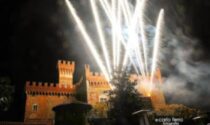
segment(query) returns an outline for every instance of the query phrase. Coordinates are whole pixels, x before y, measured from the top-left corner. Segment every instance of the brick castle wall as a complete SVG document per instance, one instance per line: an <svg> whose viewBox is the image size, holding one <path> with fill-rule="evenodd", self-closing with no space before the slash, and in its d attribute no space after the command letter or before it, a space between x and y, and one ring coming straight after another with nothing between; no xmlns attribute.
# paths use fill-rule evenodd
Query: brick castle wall
<svg viewBox="0 0 210 125"><path fill-rule="evenodd" d="M74 96L78 90L82 86L86 86L83 92L86 96L87 103L91 104L93 107L100 101L101 97L106 98L107 97L105 92L112 90L108 82L105 78L101 73L95 73L90 71L89 65L85 65L85 75L84 84L79 86L73 84L73 75L75 68L75 63L68 61L58 61L58 72L59 84L50 83L30 82L26 82L26 94L27 96L25 110L25 122L33 121L54 120L54 113L52 110L53 107L62 104L69 103L75 100ZM160 70L157 70L154 80L155 86L150 96L152 101L153 107L160 107L161 105L165 105L165 100L162 91L160 90L162 82ZM146 81L142 79L142 76L131 75L131 80L140 80L140 84L137 88L144 96L148 96L148 86L149 76Z"/></svg>
<svg viewBox="0 0 210 125"><path fill-rule="evenodd" d="M25 117L24 121L27 122L34 121L32 122L37 122L47 120L53 120L54 118L54 113L52 110L52 108L58 105L62 104L69 103L75 100L76 87L73 83L73 76L75 68L75 63L69 61L59 60L57 64L58 70L58 79L59 83L56 84L52 83L31 82L26 82L25 90L26 92L26 98L25 113Z"/></svg>
<svg viewBox="0 0 210 125"><path fill-rule="evenodd" d="M56 84L50 83L52 84L45 83L27 82L26 85L26 93L27 97L26 97L25 116L25 122L37 120L41 121L46 120L52 120L54 117L54 113L52 110L53 107L57 105L68 103L72 102L74 100L75 88L70 86L66 86L58 84Z"/></svg>
<svg viewBox="0 0 210 125"><path fill-rule="evenodd" d="M151 92L152 93L149 93L150 89L150 76L145 77L133 74L130 76L130 80L133 81L138 81L138 83L141 83L136 86L138 87L136 87L139 92L140 93L144 96L146 97L150 97L152 102L152 104L155 109L165 105L165 99L163 93L161 89L162 82L162 78L161 73L159 69L157 69L153 80L153 88ZM103 75L99 73L94 73L90 71L90 69L89 65L86 65L85 68L86 81L87 91L87 102L90 104L94 105L100 101L100 96L107 95L103 93L107 91L108 91L112 88L109 85L109 84Z"/></svg>
<svg viewBox="0 0 210 125"><path fill-rule="evenodd" d="M106 77L100 73L94 72L96 73L91 72L90 69L89 65L85 65L85 71L86 79L85 83L86 81L87 91L87 103L88 103L94 106L94 105L100 101L100 96L104 94L105 91L108 91L112 88L109 85L108 81L104 78Z"/></svg>

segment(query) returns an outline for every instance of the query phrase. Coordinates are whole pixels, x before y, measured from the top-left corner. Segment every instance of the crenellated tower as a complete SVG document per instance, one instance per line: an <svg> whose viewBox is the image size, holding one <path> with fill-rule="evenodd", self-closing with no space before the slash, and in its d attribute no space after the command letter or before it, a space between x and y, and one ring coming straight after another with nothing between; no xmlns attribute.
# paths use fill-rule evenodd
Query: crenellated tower
<svg viewBox="0 0 210 125"><path fill-rule="evenodd" d="M152 102L152 104L155 109L165 105L165 99L163 93L161 89L162 82L162 78L161 74L160 69L157 69L155 73L153 81L153 86L151 91L150 86L150 76L144 76L133 74L131 74L130 79L132 81L138 81L138 86L137 84L136 88L144 97L150 97ZM107 95L103 92L109 91L111 89L108 82L102 73L94 73L90 71L90 69L89 65L85 65L86 84L87 88L87 99L88 103L94 105L106 98L108 98L104 95Z"/></svg>
<svg viewBox="0 0 210 125"><path fill-rule="evenodd" d="M108 99L106 95L108 95L105 93L111 89L111 86L110 88L109 84L105 77L102 73L92 72L90 71L90 67L89 65L85 65L85 73L86 79L85 83L86 81L87 91L87 102L92 105L94 106L99 102L100 102L104 101Z"/></svg>
<svg viewBox="0 0 210 125"><path fill-rule="evenodd" d="M58 73L59 79L59 84L62 84L68 86L73 87L73 76L75 69L75 63L70 61L59 60L57 66L58 64L58 71L59 75Z"/></svg>
<svg viewBox="0 0 210 125"><path fill-rule="evenodd" d="M25 117L24 121L27 122L37 124L49 123L51 125L54 118L54 113L52 110L52 108L58 105L68 103L75 101L76 85L73 84L73 76L75 64L74 62L67 61L63 61L59 60L57 64L58 66L58 78L59 83L35 82L34 80L33 82L27 81L25 86L26 98L25 113Z"/></svg>

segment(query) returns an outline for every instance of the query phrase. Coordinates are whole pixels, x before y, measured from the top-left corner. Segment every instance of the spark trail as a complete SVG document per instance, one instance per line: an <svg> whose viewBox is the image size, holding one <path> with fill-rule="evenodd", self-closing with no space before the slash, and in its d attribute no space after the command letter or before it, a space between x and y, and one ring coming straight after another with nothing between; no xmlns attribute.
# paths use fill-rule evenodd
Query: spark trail
<svg viewBox="0 0 210 125"><path fill-rule="evenodd" d="M110 78L108 73L97 51L96 50L95 46L92 41L85 28L84 27L84 26L81 20L78 16L74 8L70 2L71 1L65 0L66 3L69 9L77 24L87 44L90 49L90 50L96 61L96 62L101 70L103 74L104 74L108 81L109 79L110 81Z"/></svg>
<svg viewBox="0 0 210 125"><path fill-rule="evenodd" d="M149 74L150 76L150 81L148 84L150 87L148 92L151 92L154 77L157 65L158 55L161 40L162 30L162 25L164 13L164 9L161 9L158 17L155 36L154 41L154 46L152 50L148 50L147 43L148 42L146 33L145 28L146 22L144 18L145 11L147 0L137 0L135 5L130 3L129 0L89 0L90 2L92 12L94 19L99 40L100 46L96 48L96 41L92 40L87 31L84 24L77 14L76 10L72 4L69 0L65 0L67 6L83 37L97 64L101 71L109 82L112 77L113 71L120 71L125 70L129 65L127 64L132 64L133 68L134 68L136 73L142 75L144 79L148 79ZM111 35L104 30L105 28L103 24L104 19L101 15L102 13L105 14L106 19L105 19L107 26L111 31ZM148 51L153 51L152 62L151 67L148 62ZM102 49L102 54L98 53ZM107 38L108 35L111 38Z"/></svg>
<svg viewBox="0 0 210 125"><path fill-rule="evenodd" d="M159 14L156 26L157 26L156 31L155 37L154 40L154 47L153 54L152 63L151 74L150 81L150 85L149 89L150 89L148 94L150 94L152 89L153 82L154 76L156 69L158 57L158 53L160 45L161 38L162 34L162 26L164 14L164 10L162 9L161 9Z"/></svg>
<svg viewBox="0 0 210 125"><path fill-rule="evenodd" d="M105 41L104 35L102 30L100 22L101 22L99 18L99 17L96 5L95 6L95 1L93 0L91 0L91 5L93 14L95 19L96 25L100 40L103 51L103 52L105 59L106 64L108 69L108 72L111 73L111 65L109 59L108 51L106 46Z"/></svg>

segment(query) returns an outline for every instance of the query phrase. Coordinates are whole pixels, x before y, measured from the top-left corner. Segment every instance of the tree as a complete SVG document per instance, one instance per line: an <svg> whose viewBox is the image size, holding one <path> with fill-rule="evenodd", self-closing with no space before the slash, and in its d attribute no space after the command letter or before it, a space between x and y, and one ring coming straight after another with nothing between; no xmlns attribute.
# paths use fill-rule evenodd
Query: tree
<svg viewBox="0 0 210 125"><path fill-rule="evenodd" d="M116 88L111 91L110 90L109 99L110 97L109 102L108 119L109 118L112 125L133 125L138 124L138 122L132 115L132 113L141 109L142 109L143 104L141 98L139 98L143 95L140 95L138 91L135 88L136 83L129 80L129 76L127 72L115 72L113 76L112 83L115 87Z"/></svg>
<svg viewBox="0 0 210 125"><path fill-rule="evenodd" d="M0 77L0 111L7 111L9 109L10 105L11 104L13 99L12 96L14 95L12 95L14 92L14 88L11 84L11 80L7 77Z"/></svg>

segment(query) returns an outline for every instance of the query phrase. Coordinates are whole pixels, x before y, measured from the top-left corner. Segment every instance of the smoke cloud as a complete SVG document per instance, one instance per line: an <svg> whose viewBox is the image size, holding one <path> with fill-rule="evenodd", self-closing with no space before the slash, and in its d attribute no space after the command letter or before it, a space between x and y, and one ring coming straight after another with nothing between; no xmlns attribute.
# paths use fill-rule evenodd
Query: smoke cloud
<svg viewBox="0 0 210 125"><path fill-rule="evenodd" d="M170 29L166 29L163 46L161 49L161 61L160 66L162 70L165 75L163 89L168 102L171 103L182 103L188 106L190 106L210 110L210 84L209 86L210 78L210 64L208 59L204 59L204 52L201 45L199 41L184 34L182 30L177 28L175 32Z"/></svg>
<svg viewBox="0 0 210 125"><path fill-rule="evenodd" d="M164 8L165 12L164 33L163 33L159 55L158 67L160 67L163 77L164 82L162 88L164 92L166 99L167 103L178 103L183 104L187 106L198 108L205 110L210 110L210 63L210 59L207 52L205 50L201 40L192 35L195 31L194 30L192 17L197 15L190 15L194 10L188 6L190 2L186 1L161 0L159 1L152 0L148 2L145 18L146 16L146 22L153 24L147 26L150 33L148 36L149 40L148 47L150 48L154 47L152 43L154 35L156 16L160 8ZM152 52L147 52L150 54Z"/></svg>

